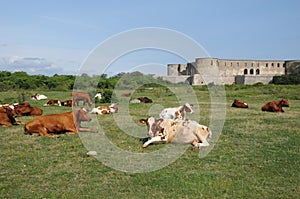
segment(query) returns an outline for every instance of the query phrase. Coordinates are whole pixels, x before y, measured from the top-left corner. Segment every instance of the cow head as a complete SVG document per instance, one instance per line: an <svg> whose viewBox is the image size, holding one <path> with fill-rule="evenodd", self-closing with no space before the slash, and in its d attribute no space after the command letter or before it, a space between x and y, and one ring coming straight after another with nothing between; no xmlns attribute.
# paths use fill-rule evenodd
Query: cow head
<svg viewBox="0 0 300 199"><path fill-rule="evenodd" d="M164 130L160 125L162 121L162 119L157 119L153 117L149 117L146 119L140 119L140 123L145 124L147 125L148 131L147 135L150 137L152 137L156 136L161 132Z"/></svg>
<svg viewBox="0 0 300 199"><path fill-rule="evenodd" d="M77 122L86 121L90 121L92 120L90 116L88 111L84 108L79 109L81 110L76 110L75 113L76 118Z"/></svg>
<svg viewBox="0 0 300 199"><path fill-rule="evenodd" d="M284 107L289 107L289 104L287 99L282 99L281 101L281 105Z"/></svg>
<svg viewBox="0 0 300 199"><path fill-rule="evenodd" d="M114 103L109 106L111 114L112 113L117 113L118 111L118 103Z"/></svg>
<svg viewBox="0 0 300 199"><path fill-rule="evenodd" d="M192 110L192 105L189 104L189 103L185 103L187 104L183 105L183 108L185 112L191 113L195 112Z"/></svg>

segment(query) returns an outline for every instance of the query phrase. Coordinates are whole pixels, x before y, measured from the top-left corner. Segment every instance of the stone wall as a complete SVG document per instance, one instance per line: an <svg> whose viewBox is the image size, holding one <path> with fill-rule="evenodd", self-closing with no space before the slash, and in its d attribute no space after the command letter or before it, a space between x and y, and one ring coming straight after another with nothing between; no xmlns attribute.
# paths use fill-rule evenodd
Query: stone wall
<svg viewBox="0 0 300 199"><path fill-rule="evenodd" d="M172 75L173 83L178 83L179 79L174 77L188 76L187 75L191 78L183 78L185 82L189 81L188 82L193 85L198 85L207 84L208 80L205 77L206 83L203 79L204 76L216 76L216 70L222 78L223 83L228 84L232 84L237 83L244 82L244 84L254 84L260 82L266 84L270 82L275 75L284 75L286 72L286 61L278 60L232 60L213 58L198 58L193 62L185 64L168 64L168 77Z"/></svg>

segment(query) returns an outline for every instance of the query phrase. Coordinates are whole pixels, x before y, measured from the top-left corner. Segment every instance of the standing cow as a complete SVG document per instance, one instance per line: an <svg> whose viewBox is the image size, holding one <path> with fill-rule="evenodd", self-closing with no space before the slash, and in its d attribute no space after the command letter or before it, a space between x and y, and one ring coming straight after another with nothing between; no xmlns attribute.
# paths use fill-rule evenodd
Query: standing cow
<svg viewBox="0 0 300 199"><path fill-rule="evenodd" d="M78 106L80 101L83 101L83 105L85 105L87 103L90 107L92 106L92 102L88 93L82 92L72 92L73 104L73 106Z"/></svg>

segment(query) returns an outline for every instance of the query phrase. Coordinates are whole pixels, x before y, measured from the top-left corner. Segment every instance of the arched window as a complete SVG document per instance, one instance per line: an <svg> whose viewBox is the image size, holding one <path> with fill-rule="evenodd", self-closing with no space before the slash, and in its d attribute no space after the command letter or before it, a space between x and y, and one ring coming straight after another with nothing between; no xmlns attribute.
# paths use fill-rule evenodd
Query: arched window
<svg viewBox="0 0 300 199"><path fill-rule="evenodd" d="M254 70L252 69L250 69L250 74L253 75L254 74Z"/></svg>
<svg viewBox="0 0 300 199"><path fill-rule="evenodd" d="M259 75L260 74L260 70L258 68L256 71L256 75Z"/></svg>
<svg viewBox="0 0 300 199"><path fill-rule="evenodd" d="M246 69L244 69L244 75L247 75L248 74L248 70Z"/></svg>
<svg viewBox="0 0 300 199"><path fill-rule="evenodd" d="M277 63L277 67L279 68L280 67L280 63Z"/></svg>

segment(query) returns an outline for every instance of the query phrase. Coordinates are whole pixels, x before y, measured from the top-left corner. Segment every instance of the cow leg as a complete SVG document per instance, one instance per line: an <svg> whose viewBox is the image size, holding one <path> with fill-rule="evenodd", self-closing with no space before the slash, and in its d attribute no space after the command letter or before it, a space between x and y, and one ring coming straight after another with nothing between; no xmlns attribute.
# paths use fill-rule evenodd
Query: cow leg
<svg viewBox="0 0 300 199"><path fill-rule="evenodd" d="M3 127L9 127L13 125L9 122L3 121L0 125L3 125Z"/></svg>
<svg viewBox="0 0 300 199"><path fill-rule="evenodd" d="M57 135L49 134L46 128L44 127L40 127L38 130L40 136L53 137L60 137Z"/></svg>
<svg viewBox="0 0 300 199"><path fill-rule="evenodd" d="M96 130L83 127L80 127L78 130L78 131L83 132L96 132Z"/></svg>
<svg viewBox="0 0 300 199"><path fill-rule="evenodd" d="M148 146L149 144L157 142L163 142L161 141L166 142L166 139L164 139L160 136L156 136L151 138L143 144L143 146L144 148Z"/></svg>
<svg viewBox="0 0 300 199"><path fill-rule="evenodd" d="M197 132L195 136L197 137L194 139L193 143L192 143L194 147L199 148L202 146L209 146L209 144L207 140L204 136Z"/></svg>

